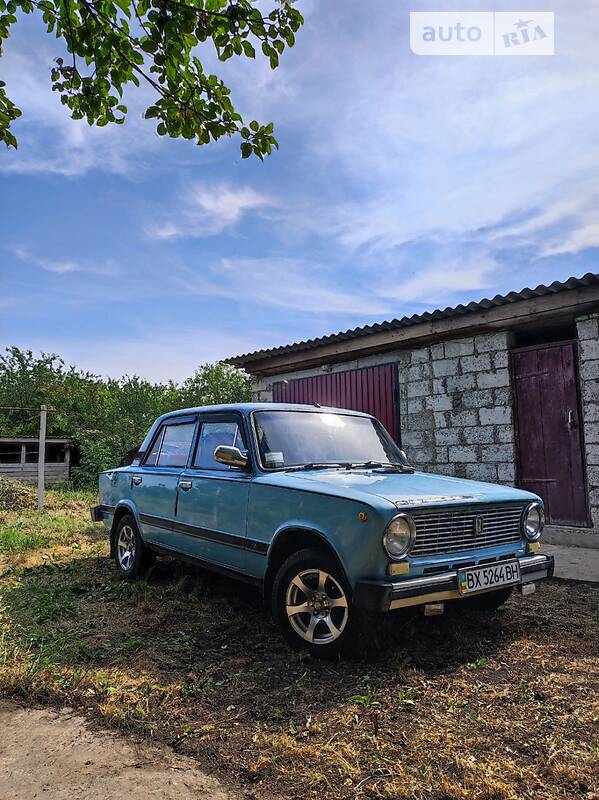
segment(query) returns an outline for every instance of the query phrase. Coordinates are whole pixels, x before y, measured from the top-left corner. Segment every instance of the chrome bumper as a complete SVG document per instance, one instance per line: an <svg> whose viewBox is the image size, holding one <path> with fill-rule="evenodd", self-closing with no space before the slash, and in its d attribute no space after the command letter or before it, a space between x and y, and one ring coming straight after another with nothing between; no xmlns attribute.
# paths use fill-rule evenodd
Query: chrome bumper
<svg viewBox="0 0 599 800"><path fill-rule="evenodd" d="M441 574L410 579L396 582L380 581L358 581L354 593L354 604L371 611L387 611L417 605L460 599L463 598L458 589L457 578L457 569ZM553 556L539 555L519 557L521 577L520 585L553 576L554 562Z"/></svg>

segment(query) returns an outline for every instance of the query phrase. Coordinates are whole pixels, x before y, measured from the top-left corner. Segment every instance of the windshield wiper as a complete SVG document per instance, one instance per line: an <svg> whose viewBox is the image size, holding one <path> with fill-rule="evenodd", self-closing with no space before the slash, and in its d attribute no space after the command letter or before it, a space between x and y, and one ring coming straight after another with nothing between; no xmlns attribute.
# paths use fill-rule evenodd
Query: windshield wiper
<svg viewBox="0 0 599 800"><path fill-rule="evenodd" d="M348 468L350 465L346 462L341 462L325 463L317 462L315 463L310 463L291 466L285 469L286 472L293 471L303 471L333 468Z"/></svg>
<svg viewBox="0 0 599 800"><path fill-rule="evenodd" d="M346 466L347 469L361 468L362 469L383 469L387 471L394 471L410 473L414 472L414 469L409 465L396 462L385 462L367 461L365 462L354 462Z"/></svg>

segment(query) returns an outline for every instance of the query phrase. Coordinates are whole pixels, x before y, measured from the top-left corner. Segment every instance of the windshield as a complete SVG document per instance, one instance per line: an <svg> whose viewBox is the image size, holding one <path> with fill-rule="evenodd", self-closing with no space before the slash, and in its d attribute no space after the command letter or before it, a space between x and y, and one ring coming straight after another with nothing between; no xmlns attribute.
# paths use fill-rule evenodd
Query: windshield
<svg viewBox="0 0 599 800"><path fill-rule="evenodd" d="M338 413L299 411L273 411L255 412L254 418L262 466L268 470L307 465L342 464L406 464L405 457L380 423L375 419Z"/></svg>

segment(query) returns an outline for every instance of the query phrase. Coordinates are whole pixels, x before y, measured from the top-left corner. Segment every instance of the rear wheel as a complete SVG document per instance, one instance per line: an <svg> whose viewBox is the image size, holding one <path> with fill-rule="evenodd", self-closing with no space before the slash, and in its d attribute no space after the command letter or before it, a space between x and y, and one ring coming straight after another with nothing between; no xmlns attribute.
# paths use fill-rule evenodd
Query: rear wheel
<svg viewBox="0 0 599 800"><path fill-rule="evenodd" d="M143 576L154 563L154 555L143 543L134 516L127 514L119 520L115 533L114 548L114 557L118 571L123 577L129 580L134 580Z"/></svg>
<svg viewBox="0 0 599 800"><path fill-rule="evenodd" d="M349 588L336 561L325 551L311 548L299 551L288 558L281 566L274 580L272 599L273 614L287 642L296 650L306 650L315 656L327 658L336 657L339 653L350 649L354 643L358 623L356 611L352 608Z"/></svg>
<svg viewBox="0 0 599 800"><path fill-rule="evenodd" d="M468 598L464 601L468 607L478 610L491 612L496 610L508 600L513 591L513 587L509 587L502 589L485 593Z"/></svg>

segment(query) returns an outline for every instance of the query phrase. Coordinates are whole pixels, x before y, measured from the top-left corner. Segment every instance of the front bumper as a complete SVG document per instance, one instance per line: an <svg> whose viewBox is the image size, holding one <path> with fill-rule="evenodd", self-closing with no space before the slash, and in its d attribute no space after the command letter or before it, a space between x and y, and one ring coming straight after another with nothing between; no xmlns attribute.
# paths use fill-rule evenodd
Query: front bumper
<svg viewBox="0 0 599 800"><path fill-rule="evenodd" d="M454 600L462 598L457 585L457 569L440 574L421 577L394 582L379 580L361 580L356 583L353 600L355 606L369 611L384 612L410 606ZM552 556L540 554L519 558L521 577L520 585L551 577L554 570L554 560Z"/></svg>

